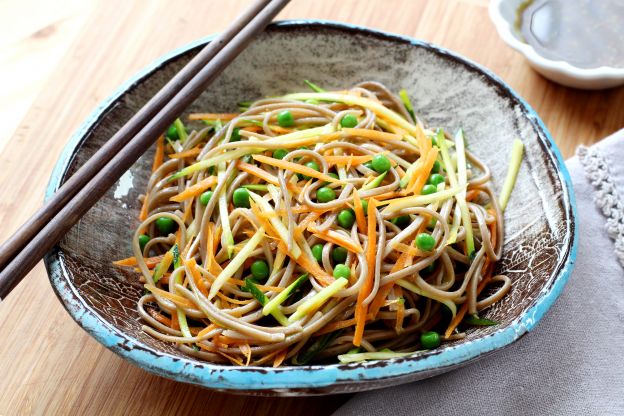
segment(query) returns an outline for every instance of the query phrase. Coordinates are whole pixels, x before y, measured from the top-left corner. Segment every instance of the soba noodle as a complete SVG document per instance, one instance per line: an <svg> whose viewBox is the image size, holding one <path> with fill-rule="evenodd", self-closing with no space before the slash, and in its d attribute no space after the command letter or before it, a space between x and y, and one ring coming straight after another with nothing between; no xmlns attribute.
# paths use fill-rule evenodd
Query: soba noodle
<svg viewBox="0 0 624 416"><path fill-rule="evenodd" d="M174 343L187 354L213 362L240 365L273 365L356 360L395 357L461 338L466 324L495 324L476 315L499 300L510 290L511 279L493 272L501 255L504 225L502 212L491 186L489 168L465 147L463 131L452 137L440 129L428 128L415 115L405 94L399 98L378 82L364 82L346 91L326 92L313 85L314 93L302 93L244 103L241 114L192 114L188 119L200 127L189 133L179 119L158 142L152 173L142 202L141 221L132 241L133 257L115 264L136 267L147 290L137 305L146 333L165 342Z"/></svg>

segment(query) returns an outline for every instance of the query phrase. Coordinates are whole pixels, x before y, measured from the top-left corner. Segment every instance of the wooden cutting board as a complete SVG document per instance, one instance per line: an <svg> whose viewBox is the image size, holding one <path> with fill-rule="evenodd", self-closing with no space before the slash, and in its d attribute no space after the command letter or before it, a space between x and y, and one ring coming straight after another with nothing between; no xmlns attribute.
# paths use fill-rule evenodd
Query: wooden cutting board
<svg viewBox="0 0 624 416"><path fill-rule="evenodd" d="M0 60L4 94L0 94L0 112L11 117L2 119L6 138L0 137L0 240L4 240L41 204L47 179L64 144L82 121L104 98L128 77L165 52L190 41L222 30L250 1L84 0L17 0L1 3L0 12L5 23ZM134 367L95 342L71 320L53 294L41 263L0 306L0 415L27 414L200 414L314 415L328 414L349 397L333 396L321 398L254 398L221 394L160 378ZM624 126L624 88L589 93L557 86L532 71L521 56L507 47L499 38L487 15L487 0L314 0L293 0L279 18L312 18L337 20L417 37L452 49L490 68L515 88L537 110L553 134L565 157L571 156L578 143L589 144ZM9 40L4 35L9 32L16 37ZM18 125L16 117L26 114Z"/></svg>

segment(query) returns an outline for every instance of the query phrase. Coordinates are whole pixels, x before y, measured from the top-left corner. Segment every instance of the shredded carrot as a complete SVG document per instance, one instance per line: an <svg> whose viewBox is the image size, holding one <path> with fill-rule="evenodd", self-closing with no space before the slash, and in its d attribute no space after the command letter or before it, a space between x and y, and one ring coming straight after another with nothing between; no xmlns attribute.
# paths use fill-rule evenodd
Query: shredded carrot
<svg viewBox="0 0 624 416"><path fill-rule="evenodd" d="M286 348L278 352L274 359L273 366L275 368L280 366L286 357L287 355L288 349Z"/></svg>
<svg viewBox="0 0 624 416"><path fill-rule="evenodd" d="M394 282L385 285L380 288L376 296L371 303L369 307L370 315L374 318L376 317L379 311L384 304L386 298L394 285Z"/></svg>
<svg viewBox="0 0 624 416"><path fill-rule="evenodd" d="M290 129L284 128L280 126L276 125L269 125L268 127L273 131L280 134L287 134L292 132L294 130Z"/></svg>
<svg viewBox="0 0 624 416"><path fill-rule="evenodd" d="M318 237L326 241L336 244L345 248L350 251L357 253L361 253L363 251L361 246L354 241L350 238L344 236L340 233L336 231L329 229L321 231L316 228L315 225L312 224L307 227L308 231Z"/></svg>
<svg viewBox="0 0 624 416"><path fill-rule="evenodd" d="M465 197L466 201L466 202L470 202L476 198L480 192L480 190L471 190L467 192Z"/></svg>
<svg viewBox="0 0 624 416"><path fill-rule="evenodd" d="M297 226L297 232L301 232L307 228L309 224L319 218L321 214L317 212L310 212Z"/></svg>
<svg viewBox="0 0 624 416"><path fill-rule="evenodd" d="M330 165L344 165L348 164L353 166L365 163L373 159L373 155L369 155L355 156L351 155L343 156L338 156L330 155L328 156L324 156L325 161Z"/></svg>
<svg viewBox="0 0 624 416"><path fill-rule="evenodd" d="M363 303L365 299L369 294L373 284L375 271L375 266L376 244L377 234L376 230L377 226L376 217L376 199L370 198L368 206L368 225L367 229L368 235L368 244L366 254L366 259L368 266L368 273L367 278L358 294L355 312L356 326L353 340L353 344L359 347L361 343L367 314L368 306Z"/></svg>
<svg viewBox="0 0 624 416"><path fill-rule="evenodd" d="M137 260L135 256L120 260L113 262L114 265L118 266L129 267L139 265ZM156 266L163 259L164 255L153 256L155 257L143 258L148 268L152 268Z"/></svg>
<svg viewBox="0 0 624 416"><path fill-rule="evenodd" d="M355 188L353 192L354 198L354 210L357 224L359 231L363 234L367 232L367 225L365 215L359 194Z"/></svg>
<svg viewBox="0 0 624 416"><path fill-rule="evenodd" d="M145 284L144 287L153 293L169 300L178 306L192 308L198 308L194 304L185 298L179 295L170 293L170 292L161 289L153 285L149 284Z"/></svg>
<svg viewBox="0 0 624 416"><path fill-rule="evenodd" d="M200 153L201 149L197 146L193 148L188 150L176 153L172 153L168 155L170 158L175 159L179 159L183 158L196 156Z"/></svg>
<svg viewBox="0 0 624 416"><path fill-rule="evenodd" d="M251 299L247 299L243 301L231 298L225 295L220 292L217 292L217 296L218 296L222 299L232 304L243 305L249 304L250 303L255 300Z"/></svg>
<svg viewBox="0 0 624 416"><path fill-rule="evenodd" d="M169 326L171 325L171 320L163 315L150 309L149 312L152 317L164 325Z"/></svg>
<svg viewBox="0 0 624 416"><path fill-rule="evenodd" d="M198 196L206 190L211 187L217 183L217 176L210 176L195 184L187 188L180 193L170 198L171 201L177 202L181 202L188 199Z"/></svg>
<svg viewBox="0 0 624 416"><path fill-rule="evenodd" d="M204 280L201 275L201 274L197 268L197 266L195 258L191 258L191 259L184 261L185 265L187 266L194 281L202 293L206 296L208 295L207 287L203 284Z"/></svg>
<svg viewBox="0 0 624 416"><path fill-rule="evenodd" d="M205 328L198 332L197 337L202 337L211 331L217 328L217 326L213 324L210 324Z"/></svg>
<svg viewBox="0 0 624 416"><path fill-rule="evenodd" d="M427 153L423 162L417 174L415 171L410 180L410 185L406 188L408 192L412 192L419 195L428 178L430 174L432 167L436 160L438 152L438 148L433 148Z"/></svg>
<svg viewBox="0 0 624 416"><path fill-rule="evenodd" d="M279 186L279 180L277 177L254 165L250 164L240 161L238 161L237 164L238 169L256 177L272 185ZM301 192L301 189L293 183L287 182L287 188L291 191L297 193L297 194Z"/></svg>
<svg viewBox="0 0 624 416"><path fill-rule="evenodd" d="M240 114L232 113L194 113L189 115L188 119L191 120L230 120L238 116Z"/></svg>
<svg viewBox="0 0 624 416"><path fill-rule="evenodd" d="M241 129L241 130L245 131L254 132L258 132L263 130L262 127L253 125L254 126L248 126Z"/></svg>
<svg viewBox="0 0 624 416"><path fill-rule="evenodd" d="M153 164L152 167L152 172L156 171L163 163L164 161L164 137L161 135L158 139L156 143L156 147Z"/></svg>
<svg viewBox="0 0 624 416"><path fill-rule="evenodd" d="M273 158L262 155L256 154L252 157L261 163L267 164L276 167L280 169L288 170L328 182L332 183L345 184L340 180L324 174L306 166L291 162Z"/></svg>
<svg viewBox="0 0 624 416"><path fill-rule="evenodd" d="M148 207L149 193L147 193L144 197L141 209L139 215L139 219L144 222L147 218L148 211Z"/></svg>
<svg viewBox="0 0 624 416"><path fill-rule="evenodd" d="M324 271L318 264L315 259L310 259L304 252L296 261L300 266L314 277L321 285L326 286L334 282L335 279Z"/></svg>
<svg viewBox="0 0 624 416"><path fill-rule="evenodd" d="M395 250L402 253L406 253L412 256L415 256L421 253L420 252L416 247L402 243L396 243L391 247Z"/></svg>

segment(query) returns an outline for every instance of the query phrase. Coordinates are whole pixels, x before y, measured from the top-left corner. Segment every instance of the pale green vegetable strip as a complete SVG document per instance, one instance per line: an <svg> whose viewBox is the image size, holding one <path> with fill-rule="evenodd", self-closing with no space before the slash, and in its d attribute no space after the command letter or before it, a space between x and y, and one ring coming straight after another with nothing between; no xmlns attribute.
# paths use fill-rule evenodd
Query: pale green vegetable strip
<svg viewBox="0 0 624 416"><path fill-rule="evenodd" d="M438 129L436 140L437 140L445 170L449 179L450 187L458 187L457 179L451 158L448 150L448 146L442 129Z"/></svg>
<svg viewBox="0 0 624 416"><path fill-rule="evenodd" d="M275 215L271 215L269 220L284 243L287 244L288 238L288 231L284 224ZM253 192L249 192L250 196L256 204L257 204L261 211L268 213L274 213L274 209L270 205L268 202L258 195ZM297 244L293 242L293 246L291 250L292 255L297 259L301 254L301 250ZM268 189L271 189L270 185Z"/></svg>
<svg viewBox="0 0 624 416"><path fill-rule="evenodd" d="M386 171L376 177L370 182L362 186L362 190L367 190L375 188L379 186L387 174L387 171Z"/></svg>
<svg viewBox="0 0 624 416"><path fill-rule="evenodd" d="M270 300L269 302L265 304L262 312L265 316L274 312L274 311L279 310L278 307L299 287L308 277L307 273L298 278L285 289Z"/></svg>
<svg viewBox="0 0 624 416"><path fill-rule="evenodd" d="M449 237L447 241L447 245L451 245L455 243L456 241L459 228L461 221L461 214L457 215L456 216L454 212L454 215L452 225L449 233Z"/></svg>
<svg viewBox="0 0 624 416"><path fill-rule="evenodd" d="M402 279L396 280L396 284L421 296L429 298L441 303L447 306L451 312L454 318L457 312L457 307L455 303L447 299L441 298L433 294L426 292L416 285Z"/></svg>
<svg viewBox="0 0 624 416"><path fill-rule="evenodd" d="M320 87L308 80L304 80L304 83L315 92L325 92L327 91Z"/></svg>
<svg viewBox="0 0 624 416"><path fill-rule="evenodd" d="M186 316L182 308L176 306L176 310L179 326L181 331L185 337L192 337L188 324ZM178 269L182 264L180 258L179 248L177 244L172 247L171 251L173 255L173 261L174 269ZM182 275L183 274L179 273L176 278L176 283L181 284L183 283Z"/></svg>
<svg viewBox="0 0 624 416"><path fill-rule="evenodd" d="M462 221L466 234L466 243L467 255L471 259L475 249L472 225L470 214L465 198L466 194L467 181L466 158L463 130L459 129L455 137L455 140L457 159L458 181L461 191L457 196L458 205L460 206Z"/></svg>
<svg viewBox="0 0 624 416"><path fill-rule="evenodd" d="M218 197L218 204L219 212L222 228L221 242L223 247L227 249L228 258L232 257L234 242L234 238L231 230L226 191L224 186ZM218 165L217 171L218 171L217 177L220 184L228 179L225 177L226 173L225 163L223 162Z"/></svg>
<svg viewBox="0 0 624 416"><path fill-rule="evenodd" d="M379 103L369 99L348 94L330 93L296 93L283 96L284 99L296 100L303 101L309 99L315 99L319 100L341 102L350 105L354 105L369 109L378 115L390 120L413 135L417 135L419 131L418 127L406 120L398 114Z"/></svg>
<svg viewBox="0 0 624 416"><path fill-rule="evenodd" d="M404 89L399 90L399 95L406 109L412 118L413 121L416 122L416 118L411 101L410 100L406 90Z"/></svg>
<svg viewBox="0 0 624 416"><path fill-rule="evenodd" d="M260 227L252 237L247 242L237 254L215 279L210 288L208 299L212 299L220 289L236 272L244 263L251 254L261 242L265 235L264 228Z"/></svg>
<svg viewBox="0 0 624 416"><path fill-rule="evenodd" d="M388 213L416 206L422 206L437 202L441 202L455 196L460 192L460 188L456 187L439 192L427 195L418 195L407 197L399 198L390 203L383 211Z"/></svg>
<svg viewBox="0 0 624 416"><path fill-rule="evenodd" d="M249 279L245 279L245 287L263 307L268 301L268 299L264 293ZM270 314L283 326L288 326L289 324L287 317L283 314L281 310L277 309Z"/></svg>
<svg viewBox="0 0 624 416"><path fill-rule="evenodd" d="M514 139L511 155L511 159L509 164L508 171L499 199L499 204L502 211L504 211L513 190L521 164L524 150L524 145L520 139Z"/></svg>
<svg viewBox="0 0 624 416"><path fill-rule="evenodd" d="M222 153L209 159L203 160L187 167L170 176L168 180L171 181L191 174L203 170L210 168L208 167L216 166L220 163L241 158L248 154L261 151L263 149L251 148L244 149L240 149Z"/></svg>
<svg viewBox="0 0 624 416"><path fill-rule="evenodd" d="M181 120L179 118L174 121L173 125L176 127L180 143L184 144L188 137L185 127Z"/></svg>
<svg viewBox="0 0 624 416"><path fill-rule="evenodd" d="M413 173L416 169L417 168L419 163L420 163L420 158L419 158L411 164L409 168L407 169L405 174L401 180L400 181L400 186L401 188L405 188L409 182Z"/></svg>
<svg viewBox="0 0 624 416"><path fill-rule="evenodd" d="M408 356L414 354L413 352L404 352L406 353L383 351L374 352L356 353L338 355L338 360L342 363L347 363L358 362L368 360L376 360L398 358Z"/></svg>
<svg viewBox="0 0 624 416"><path fill-rule="evenodd" d="M343 278L339 278L299 306L295 312L289 318L289 322L294 322L300 320L305 316L321 307L325 302L348 284L348 280Z"/></svg>
<svg viewBox="0 0 624 416"><path fill-rule="evenodd" d="M173 256L170 250L163 257L163 258L155 268L152 277L154 284L155 285L160 279L168 269L171 264L173 260Z"/></svg>
<svg viewBox="0 0 624 416"><path fill-rule="evenodd" d="M247 154L258 153L267 149L267 145L279 145L290 148L299 146L298 141L303 141L315 136L322 136L331 133L335 131L334 127L330 124L324 126L293 132L271 139L264 141L254 139L253 142L258 146L251 148L243 148L225 152L198 162L179 171L169 177L169 181L177 179L208 168L212 166L216 166L220 163L241 158Z"/></svg>

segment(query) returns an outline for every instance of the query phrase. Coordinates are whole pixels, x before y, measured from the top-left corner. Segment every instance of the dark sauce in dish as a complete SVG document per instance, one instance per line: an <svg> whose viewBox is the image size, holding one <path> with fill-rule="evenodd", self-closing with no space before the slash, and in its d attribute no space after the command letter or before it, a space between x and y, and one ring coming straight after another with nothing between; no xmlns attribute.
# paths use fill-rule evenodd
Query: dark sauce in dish
<svg viewBox="0 0 624 416"><path fill-rule="evenodd" d="M529 0L518 7L518 17L516 24L526 42L534 48L537 53L548 59L565 61L578 68L596 68L602 66L624 68L624 0Z"/></svg>

